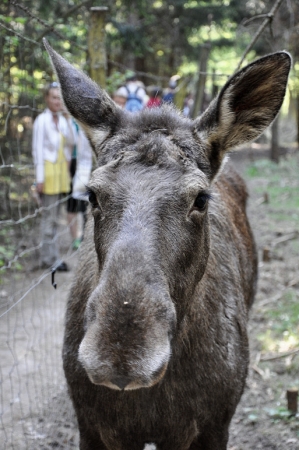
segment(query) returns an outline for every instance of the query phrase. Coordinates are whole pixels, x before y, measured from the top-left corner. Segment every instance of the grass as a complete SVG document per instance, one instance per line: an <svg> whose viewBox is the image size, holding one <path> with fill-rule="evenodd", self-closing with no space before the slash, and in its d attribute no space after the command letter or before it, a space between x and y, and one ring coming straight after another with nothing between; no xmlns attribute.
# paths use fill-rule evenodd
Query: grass
<svg viewBox="0 0 299 450"><path fill-rule="evenodd" d="M277 301L273 307L267 309L264 313L265 318L268 319L269 327L266 331L258 336L258 340L260 341L263 351L270 352L283 352L288 351L299 345L299 293L294 289L291 288L285 291L281 299Z"/></svg>
<svg viewBox="0 0 299 450"><path fill-rule="evenodd" d="M266 192L269 199L268 203L259 204L256 208L263 214L264 220L267 224L268 230L273 233L277 230L289 232L292 231L299 231L299 152L282 158L279 164L276 164L267 159L263 159L257 160L248 166L245 173L245 177L250 180L256 198L262 198ZM264 317L268 322L268 327L258 337L262 351L269 352L285 352L299 346L299 291L293 288L289 288L284 291L281 298L274 303L263 312ZM297 238L284 245L288 245L288 247L280 247L276 250L279 254L283 251L282 256L286 261L289 251L292 258L299 254L299 239ZM294 273L296 273L295 266Z"/></svg>
<svg viewBox="0 0 299 450"><path fill-rule="evenodd" d="M269 215L276 221L291 221L294 225L299 223L299 153L282 159L280 163L276 164L267 159L257 160L247 168L245 176L256 181L254 191L261 196L266 192L269 198L268 211Z"/></svg>

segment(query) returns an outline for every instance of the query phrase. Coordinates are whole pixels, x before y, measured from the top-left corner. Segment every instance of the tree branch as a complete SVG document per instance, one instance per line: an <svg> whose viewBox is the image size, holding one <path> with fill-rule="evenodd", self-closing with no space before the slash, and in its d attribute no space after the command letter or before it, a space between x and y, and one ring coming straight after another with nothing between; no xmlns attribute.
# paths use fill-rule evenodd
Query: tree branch
<svg viewBox="0 0 299 450"><path fill-rule="evenodd" d="M267 25L272 21L278 9L283 1L284 0L277 0L270 12L268 13L266 18L260 26L255 34L252 39L252 40L245 50L237 67L236 70L237 71L240 69L242 64L245 59L245 58L248 53L252 48L255 43L264 30Z"/></svg>
<svg viewBox="0 0 299 450"><path fill-rule="evenodd" d="M292 350L287 352L275 355L276 356L264 357L260 358L260 361L264 361L263 362L267 361L271 361L275 360L289 356L294 355L298 353L299 353L299 348L296 348Z"/></svg>
<svg viewBox="0 0 299 450"><path fill-rule="evenodd" d="M242 23L241 24L241 25L246 26L251 22L255 20L257 20L261 18L264 18L269 16L269 14L259 14L261 15L257 15L246 20Z"/></svg>
<svg viewBox="0 0 299 450"><path fill-rule="evenodd" d="M0 26L6 30L13 33L15 35L19 37L24 40L28 41L35 44L39 46L41 46L41 44L20 34L12 29L11 29L0 22Z"/></svg>
<svg viewBox="0 0 299 450"><path fill-rule="evenodd" d="M65 18L74 12L81 7L91 2L91 0L84 0L79 4L72 7L62 14L60 18L63 19ZM41 33L37 36L36 40L39 41L49 32L54 31L57 35L58 33L55 29L55 23L51 25L50 25ZM84 50L86 50L86 48L84 48L73 42L72 42L80 48Z"/></svg>

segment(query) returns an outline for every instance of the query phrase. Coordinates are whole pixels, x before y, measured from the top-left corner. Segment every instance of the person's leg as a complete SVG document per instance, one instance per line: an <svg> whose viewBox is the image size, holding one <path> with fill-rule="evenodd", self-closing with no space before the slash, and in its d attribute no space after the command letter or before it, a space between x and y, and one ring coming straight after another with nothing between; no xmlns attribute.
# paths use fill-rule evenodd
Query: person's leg
<svg viewBox="0 0 299 450"><path fill-rule="evenodd" d="M78 237L78 208L79 200L73 198L71 195L67 202L67 219L72 239L72 247L75 251L79 248L80 244L80 240Z"/></svg>
<svg viewBox="0 0 299 450"><path fill-rule="evenodd" d="M49 267L56 263L59 259L59 255L57 237L57 226L59 206L59 195L48 195L42 194L42 205L45 209L42 211L41 230L41 243L40 260L41 266Z"/></svg>
<svg viewBox="0 0 299 450"><path fill-rule="evenodd" d="M60 254L59 242L58 235L59 220L61 207L61 200L63 199L64 195L65 194L59 194L58 196L59 200L53 221L55 222L54 228L55 230L55 235L54 239L56 244L53 248L55 249L55 253L56 257L54 267L59 271L68 271L68 267L66 263L62 261Z"/></svg>
<svg viewBox="0 0 299 450"><path fill-rule="evenodd" d="M72 212L68 212L67 214L67 218L68 224L70 230L71 236L73 241L78 238L78 234L77 217L77 213Z"/></svg>
<svg viewBox="0 0 299 450"><path fill-rule="evenodd" d="M78 200L72 197L73 187L73 179L75 175L76 170L77 162L76 158L72 158L70 164L71 185L70 188L69 197L67 201L67 219L69 228L73 243L72 245L73 249L77 249L80 244L78 237Z"/></svg>
<svg viewBox="0 0 299 450"><path fill-rule="evenodd" d="M83 200L80 200L80 209L79 209L82 214L83 220L83 224L81 236L80 240L82 241L84 237L84 233L85 227L87 220L87 210L88 202Z"/></svg>

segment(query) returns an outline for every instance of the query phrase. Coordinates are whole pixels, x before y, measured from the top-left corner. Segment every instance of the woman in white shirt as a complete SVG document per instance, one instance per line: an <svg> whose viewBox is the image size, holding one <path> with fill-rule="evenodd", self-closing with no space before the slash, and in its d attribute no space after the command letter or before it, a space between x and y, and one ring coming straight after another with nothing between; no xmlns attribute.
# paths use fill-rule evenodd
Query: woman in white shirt
<svg viewBox="0 0 299 450"><path fill-rule="evenodd" d="M70 172L72 179L70 197L67 202L68 222L73 241L72 246L74 250L78 249L83 238L83 232L86 219L87 202L88 198L86 198L86 187L89 181L92 167L92 149L88 140L83 131L73 119L72 122L75 138L75 145L73 149L70 167ZM83 229L78 233L78 213L83 214Z"/></svg>
<svg viewBox="0 0 299 450"><path fill-rule="evenodd" d="M47 107L35 120L33 128L33 157L35 166L37 191L41 197L42 206L46 208L42 211L41 230L41 239L40 266L43 268L54 267L58 270L63 271L68 271L67 264L60 260L57 236L58 220L59 216L60 202L63 195L68 193L70 185L69 170L69 162L71 158L71 151L74 144L74 135L70 119L67 120L61 113L62 108L62 104L57 83L51 83L45 92L45 100Z"/></svg>

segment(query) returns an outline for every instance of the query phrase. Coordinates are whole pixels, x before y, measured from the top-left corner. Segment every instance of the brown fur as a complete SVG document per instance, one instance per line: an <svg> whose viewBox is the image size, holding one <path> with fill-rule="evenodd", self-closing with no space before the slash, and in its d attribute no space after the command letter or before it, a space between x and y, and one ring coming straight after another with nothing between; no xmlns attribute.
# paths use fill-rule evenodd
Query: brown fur
<svg viewBox="0 0 299 450"><path fill-rule="evenodd" d="M102 91L85 76L76 71L47 45L60 81L66 106L85 128L97 156L98 164L89 184L91 209L80 254L80 260L68 302L63 353L64 370L79 423L81 450L142 450L146 443L153 442L158 450L224 450L227 446L229 424L243 391L249 358L246 326L249 308L253 301L257 274L257 260L254 242L245 212L247 193L242 179L227 165L219 172L224 153L233 145L252 139L273 120L282 103L291 59L285 52L270 55L245 68L230 80L205 114L194 122L183 118L174 110L167 107L137 115L126 115L115 106Z"/></svg>

